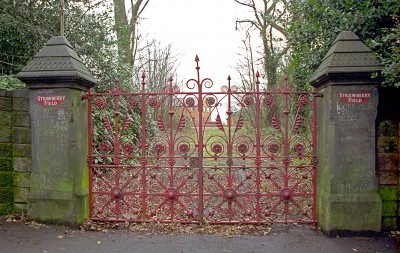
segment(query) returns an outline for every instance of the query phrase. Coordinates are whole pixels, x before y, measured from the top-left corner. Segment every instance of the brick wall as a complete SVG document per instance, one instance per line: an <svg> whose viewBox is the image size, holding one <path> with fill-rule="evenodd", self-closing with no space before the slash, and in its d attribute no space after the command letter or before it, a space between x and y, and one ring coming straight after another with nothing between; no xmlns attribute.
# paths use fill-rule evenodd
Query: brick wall
<svg viewBox="0 0 400 253"><path fill-rule="evenodd" d="M379 192L382 199L382 229L387 230L400 229L400 204L399 159L400 147L399 143L400 129L400 104L398 100L400 96L400 89L388 88L380 88L377 124L377 173L379 181Z"/></svg>
<svg viewBox="0 0 400 253"><path fill-rule="evenodd" d="M29 113L29 90L20 90L8 91L0 89L0 215L10 213L14 211L19 212L27 211L27 199L29 191L29 185L31 166L31 133Z"/></svg>

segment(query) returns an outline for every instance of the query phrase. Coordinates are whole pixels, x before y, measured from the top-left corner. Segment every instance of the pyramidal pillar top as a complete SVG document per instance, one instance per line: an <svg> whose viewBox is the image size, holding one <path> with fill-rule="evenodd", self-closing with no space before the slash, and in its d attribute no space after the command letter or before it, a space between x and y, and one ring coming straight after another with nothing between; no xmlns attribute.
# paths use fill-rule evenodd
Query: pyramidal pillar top
<svg viewBox="0 0 400 253"><path fill-rule="evenodd" d="M62 36L53 36L46 44L21 71L17 74L17 78L26 83L30 89L53 88L69 88L81 90L88 90L96 84L96 80L83 63L81 59L73 49L68 40Z"/></svg>
<svg viewBox="0 0 400 253"><path fill-rule="evenodd" d="M335 40L316 71L311 79L310 84L318 89L333 85L339 85L372 84L378 84L380 81L379 74L383 66L371 50L360 39L356 34L350 31L342 31Z"/></svg>

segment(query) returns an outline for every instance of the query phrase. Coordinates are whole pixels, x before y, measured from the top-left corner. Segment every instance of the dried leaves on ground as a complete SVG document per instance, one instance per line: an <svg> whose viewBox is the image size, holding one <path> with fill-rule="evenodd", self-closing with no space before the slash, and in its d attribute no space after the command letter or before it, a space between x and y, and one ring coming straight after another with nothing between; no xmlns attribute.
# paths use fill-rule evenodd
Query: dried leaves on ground
<svg viewBox="0 0 400 253"><path fill-rule="evenodd" d="M29 221L28 222L26 213L16 213L6 216L2 217L0 220L0 226L6 223L23 223L29 227L36 229L42 228L47 226L45 224L39 223L33 220Z"/></svg>
<svg viewBox="0 0 400 253"><path fill-rule="evenodd" d="M121 223L115 222L96 222L88 220L80 227L80 231L91 231L108 232L111 230L122 230L139 233L145 235L168 235L191 234L209 234L228 237L249 235L254 236L261 236L269 234L271 230L271 227L267 225L246 225L242 224L230 225L211 225L207 224L203 225L193 224L169 223L149 222L151 223L139 223L125 222ZM46 225L32 220L28 220L26 214L22 213L14 214L7 216L0 217L0 225L7 223L23 223L27 226L36 229L47 227ZM69 235L69 231L66 231L65 235ZM61 235L56 238L61 239Z"/></svg>
<svg viewBox="0 0 400 253"><path fill-rule="evenodd" d="M392 238L399 246L400 248L400 231L393 231L390 233L390 237L392 237Z"/></svg>
<svg viewBox="0 0 400 253"><path fill-rule="evenodd" d="M131 223L127 222L123 223L107 222L96 222L88 221L80 227L82 231L98 231L107 232L111 229L126 229L133 232L138 232L147 235L158 235L191 234L210 234L222 236L240 236L247 235L258 236L267 235L271 230L270 226L264 225L202 225L192 224L170 223L160 223L156 222L144 223Z"/></svg>

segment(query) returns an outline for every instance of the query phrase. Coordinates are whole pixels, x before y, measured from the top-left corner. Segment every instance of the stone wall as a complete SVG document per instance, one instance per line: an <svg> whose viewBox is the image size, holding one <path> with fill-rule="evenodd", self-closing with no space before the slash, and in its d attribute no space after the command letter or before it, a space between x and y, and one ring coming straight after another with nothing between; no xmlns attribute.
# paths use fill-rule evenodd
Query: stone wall
<svg viewBox="0 0 400 253"><path fill-rule="evenodd" d="M6 91L1 89L0 92L0 215L7 214L13 212L23 212L27 210L27 201L29 190L29 185L31 166L31 131L29 113L29 90L23 90Z"/></svg>
<svg viewBox="0 0 400 253"><path fill-rule="evenodd" d="M379 192L382 199L382 229L387 230L400 229L400 204L399 159L400 148L398 144L399 143L400 129L400 104L398 100L400 97L400 89L390 88L380 88L379 93L379 100L377 124L377 173L379 180Z"/></svg>

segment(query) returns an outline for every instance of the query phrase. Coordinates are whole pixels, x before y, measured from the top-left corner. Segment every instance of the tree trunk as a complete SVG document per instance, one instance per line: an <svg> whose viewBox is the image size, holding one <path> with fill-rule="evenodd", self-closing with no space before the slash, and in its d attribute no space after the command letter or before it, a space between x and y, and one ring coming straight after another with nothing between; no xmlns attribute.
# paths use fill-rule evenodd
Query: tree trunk
<svg viewBox="0 0 400 253"><path fill-rule="evenodd" d="M121 61L132 66L134 65L134 54L137 45L136 30L138 18L141 12L147 4L148 0L144 5L140 11L143 0L137 0L133 5L131 9L131 17L129 21L128 18L125 5L125 0L113 0L114 4L114 10L115 30L117 35L118 47L118 53Z"/></svg>

